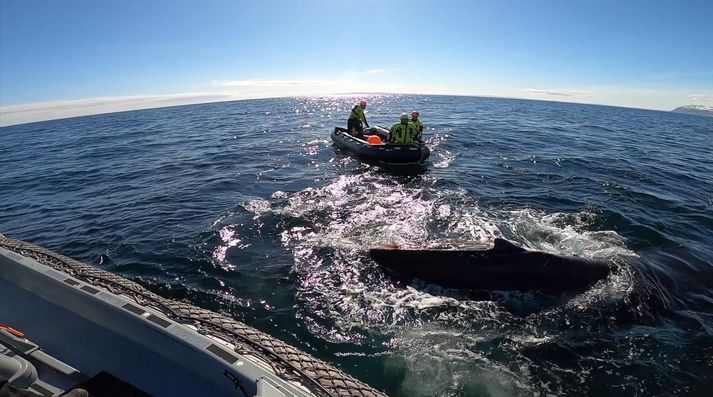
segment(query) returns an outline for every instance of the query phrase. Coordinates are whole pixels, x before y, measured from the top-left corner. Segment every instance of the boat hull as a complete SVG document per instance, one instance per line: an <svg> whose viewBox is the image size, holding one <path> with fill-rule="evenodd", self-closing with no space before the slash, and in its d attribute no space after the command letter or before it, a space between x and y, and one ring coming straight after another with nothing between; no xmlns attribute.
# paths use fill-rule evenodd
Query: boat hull
<svg viewBox="0 0 713 397"><path fill-rule="evenodd" d="M72 388L84 379L95 379L106 371L120 380L156 397L185 395L226 396L246 395L262 397L282 395L300 397L338 395L384 397L383 393L373 389L326 363L244 324L214 312L159 296L133 282L111 273L79 262L26 242L6 238L0 234L0 374L3 381L3 361L28 363L38 369L16 386L22 389L41 387L55 395ZM25 336L12 336L2 324L24 332ZM41 349L18 349L29 344L29 340ZM52 362L54 367L47 367L46 362ZM41 350L41 357L33 352Z"/></svg>
<svg viewBox="0 0 713 397"><path fill-rule="evenodd" d="M362 161L372 163L378 163L394 165L401 165L422 164L430 157L430 150L425 144L421 143L400 145L388 143L380 144L371 144L365 141L349 135L346 129L336 127L332 133L331 138L336 146L350 153Z"/></svg>

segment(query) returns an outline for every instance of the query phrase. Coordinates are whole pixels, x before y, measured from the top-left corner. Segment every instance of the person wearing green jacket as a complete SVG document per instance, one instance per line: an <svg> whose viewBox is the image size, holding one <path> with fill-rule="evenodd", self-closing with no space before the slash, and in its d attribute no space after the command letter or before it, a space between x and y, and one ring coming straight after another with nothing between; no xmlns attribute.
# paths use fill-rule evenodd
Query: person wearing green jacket
<svg viewBox="0 0 713 397"><path fill-rule="evenodd" d="M423 138L422 135L424 127L423 124L419 118L420 114L418 111L413 111L412 114L411 121L415 126L417 130L417 134L414 140L418 142L423 142Z"/></svg>
<svg viewBox="0 0 713 397"><path fill-rule="evenodd" d="M417 128L414 123L410 122L409 117L407 113L402 113L400 117L400 122L393 125L390 131L388 139L389 143L404 144L412 144L414 140L418 134Z"/></svg>
<svg viewBox="0 0 713 397"><path fill-rule="evenodd" d="M348 117L347 129L350 134L359 138L363 138L363 125L365 125L368 129L369 127L364 111L367 104L366 100L360 100L359 104L355 104L351 111L349 118Z"/></svg>

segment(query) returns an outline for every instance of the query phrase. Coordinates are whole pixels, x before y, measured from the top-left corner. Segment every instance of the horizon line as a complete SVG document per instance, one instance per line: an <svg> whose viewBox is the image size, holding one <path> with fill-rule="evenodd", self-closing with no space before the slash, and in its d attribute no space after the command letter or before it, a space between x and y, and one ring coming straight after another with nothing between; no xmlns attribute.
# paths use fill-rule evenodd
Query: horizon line
<svg viewBox="0 0 713 397"><path fill-rule="evenodd" d="M242 97L235 97L231 94L203 93L189 93L158 95L133 95L110 97L98 97L67 100L60 100L1 106L0 111L0 128L29 124L94 116L116 114L136 111L177 107L216 103L222 103L266 99L293 98L310 98L336 96L402 95L421 96L442 96L501 99L560 103L590 106L598 106L669 113L675 109L667 110L595 103L575 102L551 99L538 99L482 94L430 94L383 92L349 92L314 95L277 95ZM97 101L93 106L101 108L113 103L120 105L123 100L129 108L114 110L99 111L81 114L59 115L55 117L42 117L32 120L5 123L4 118L8 113L7 108L22 108L18 110L11 109L10 113L31 113L49 109L54 110L65 108L71 111L77 111L83 108L91 108L92 105L80 105L89 101ZM141 100L150 100L159 101L174 100L178 102L164 104L156 103L146 106L140 106ZM194 101L190 100L191 97L205 99L213 95L217 99ZM189 102L181 103L181 98L185 98ZM136 102L125 102L134 98Z"/></svg>

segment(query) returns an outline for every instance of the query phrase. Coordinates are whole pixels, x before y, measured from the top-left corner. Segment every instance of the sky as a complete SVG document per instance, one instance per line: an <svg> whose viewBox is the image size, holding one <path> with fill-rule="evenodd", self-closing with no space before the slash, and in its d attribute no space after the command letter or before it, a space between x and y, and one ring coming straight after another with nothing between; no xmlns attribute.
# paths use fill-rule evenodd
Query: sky
<svg viewBox="0 0 713 397"><path fill-rule="evenodd" d="M170 0L0 0L0 126L80 115L183 104L265 97L357 93L403 93L490 96L574 102L663 110L689 104L713 106L713 0L361 0L270 0L256 1L220 0L192 1Z"/></svg>

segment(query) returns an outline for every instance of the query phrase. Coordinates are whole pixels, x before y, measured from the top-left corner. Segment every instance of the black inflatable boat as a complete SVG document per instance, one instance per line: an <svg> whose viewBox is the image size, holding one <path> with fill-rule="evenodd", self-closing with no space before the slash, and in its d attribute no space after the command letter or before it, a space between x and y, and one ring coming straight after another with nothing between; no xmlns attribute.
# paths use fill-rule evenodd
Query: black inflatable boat
<svg viewBox="0 0 713 397"><path fill-rule="evenodd" d="M393 249L370 249L371 259L388 270L397 279L409 282L414 278L451 288L472 290L531 291L539 291L547 293L557 293L573 290L581 290L606 277L611 271L609 264L605 261L526 250L503 239L497 238L492 249L476 250L415 250Z"/></svg>
<svg viewBox="0 0 713 397"><path fill-rule="evenodd" d="M365 130L365 134L373 134L379 136L383 143L371 143L350 135L345 128L335 127L331 137L335 145L344 150L351 153L361 160L367 162L395 165L423 164L430 157L430 150L424 143L404 144L399 144L385 143L385 139L388 134L388 130L378 127Z"/></svg>

